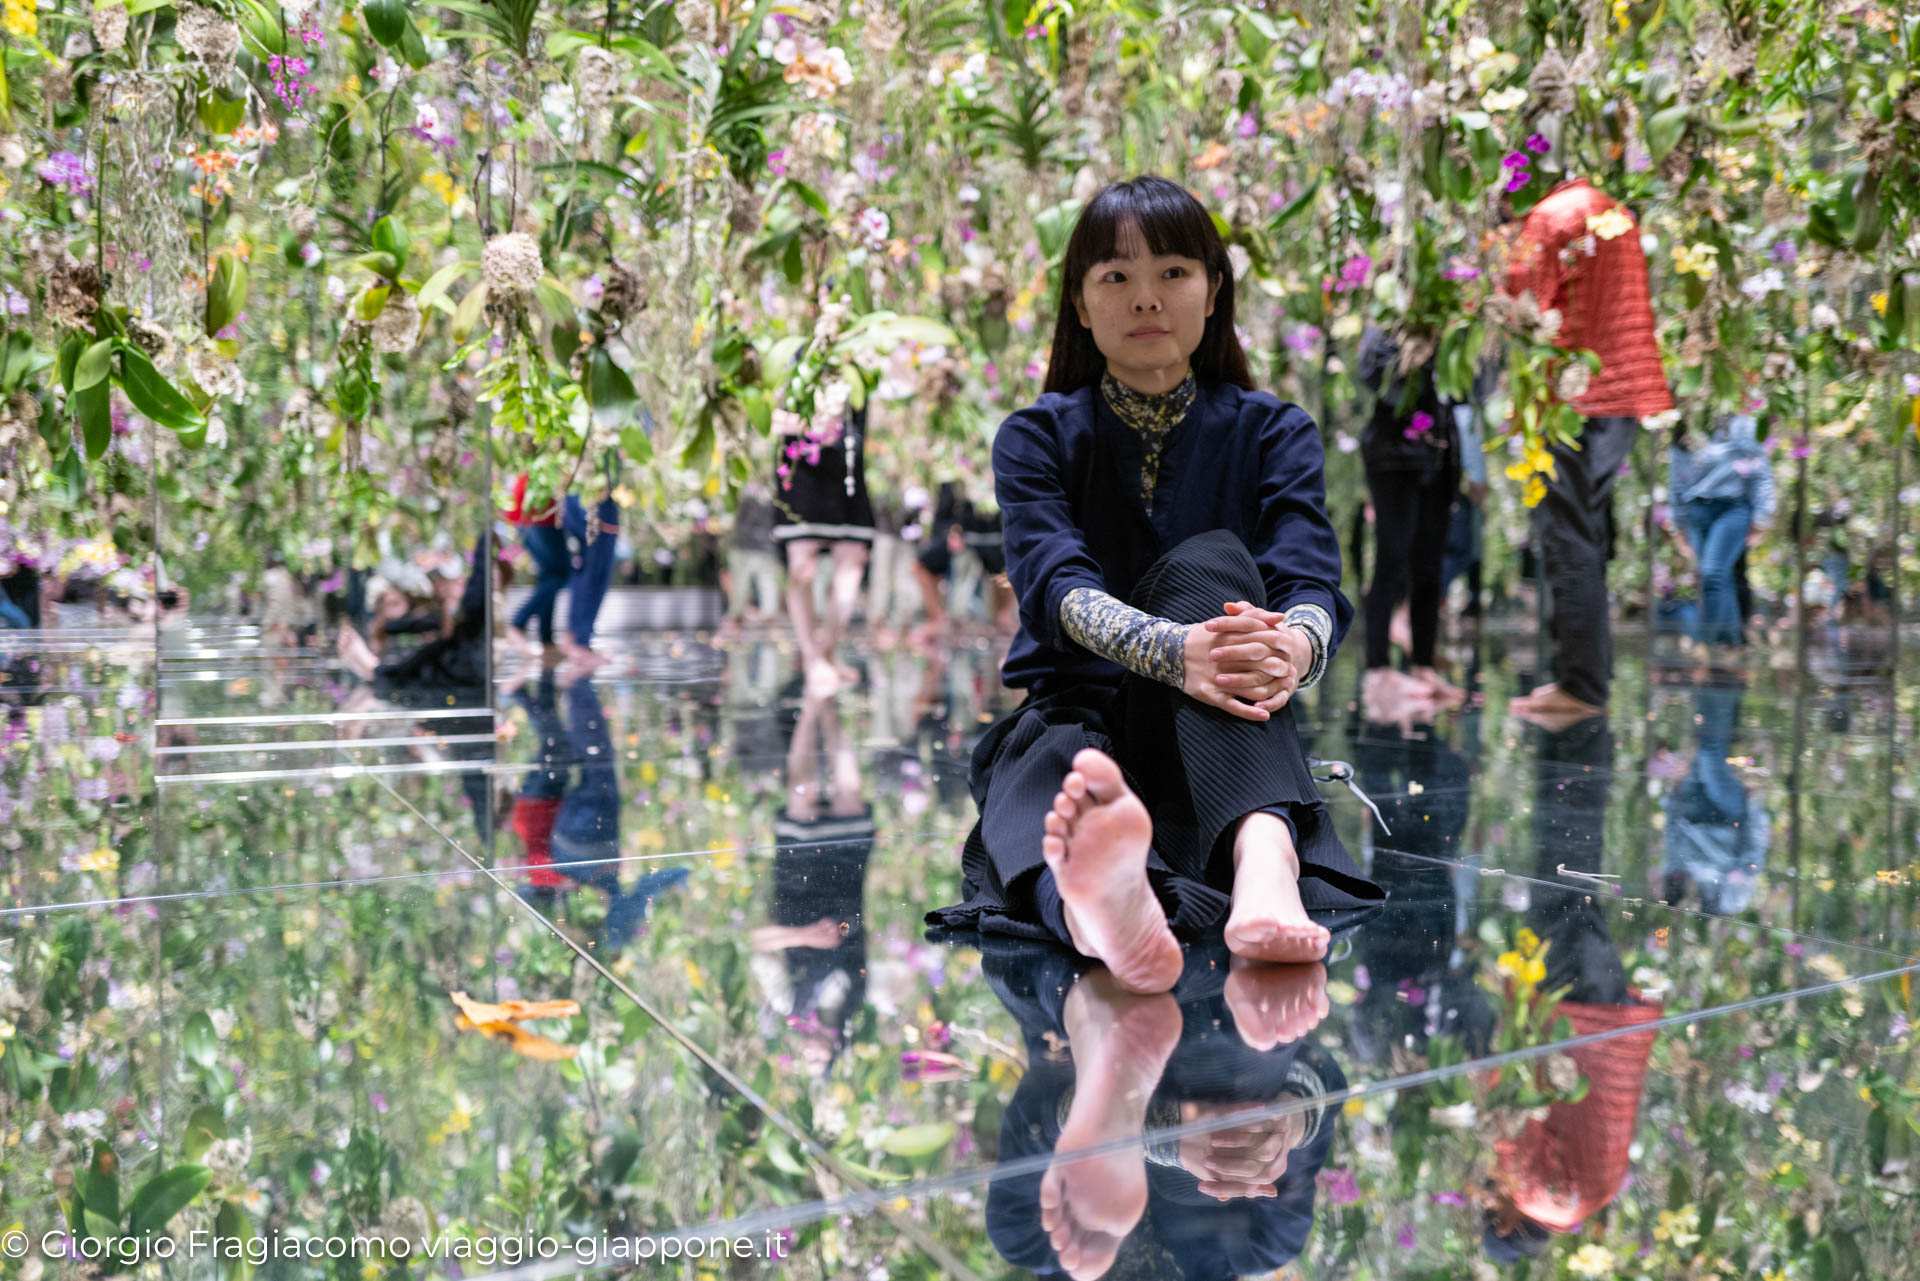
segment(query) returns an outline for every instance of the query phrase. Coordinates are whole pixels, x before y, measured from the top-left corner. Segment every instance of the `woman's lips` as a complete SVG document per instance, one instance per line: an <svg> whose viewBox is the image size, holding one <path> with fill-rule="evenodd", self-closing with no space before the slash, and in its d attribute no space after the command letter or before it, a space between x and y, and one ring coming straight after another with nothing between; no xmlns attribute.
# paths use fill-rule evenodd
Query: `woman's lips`
<svg viewBox="0 0 1920 1281"><path fill-rule="evenodd" d="M1130 333L1128 337L1139 338L1149 338L1163 336L1169 331L1162 329L1152 329L1150 330L1137 330Z"/></svg>

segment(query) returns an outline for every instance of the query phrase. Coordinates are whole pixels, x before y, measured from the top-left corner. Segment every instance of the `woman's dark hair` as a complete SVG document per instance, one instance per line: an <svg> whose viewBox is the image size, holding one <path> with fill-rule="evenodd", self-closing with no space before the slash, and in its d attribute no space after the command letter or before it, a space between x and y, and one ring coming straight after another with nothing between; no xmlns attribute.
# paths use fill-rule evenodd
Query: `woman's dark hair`
<svg viewBox="0 0 1920 1281"><path fill-rule="evenodd" d="M1200 342L1189 363L1198 381L1208 385L1231 383L1248 390L1255 389L1248 363L1234 328L1234 277L1226 248L1209 213L1191 193L1175 182L1157 176L1145 176L1105 186L1080 213L1066 249L1056 323L1044 392L1070 393L1098 382L1107 365L1090 329L1080 323L1075 303L1086 274L1095 265L1118 255L1122 227L1130 221L1138 226L1151 253L1189 256L1203 262L1208 280L1221 282Z"/></svg>

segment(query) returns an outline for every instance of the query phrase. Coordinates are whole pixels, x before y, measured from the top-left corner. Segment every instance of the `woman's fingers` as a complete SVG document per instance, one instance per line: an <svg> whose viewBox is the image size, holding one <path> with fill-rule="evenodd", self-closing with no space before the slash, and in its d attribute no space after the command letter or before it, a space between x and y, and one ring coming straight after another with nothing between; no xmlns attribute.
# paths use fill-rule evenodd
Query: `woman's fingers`
<svg viewBox="0 0 1920 1281"><path fill-rule="evenodd" d="M1232 643L1215 647L1208 654L1217 666L1240 664L1254 665L1272 657L1286 660L1286 652L1282 647L1285 640L1276 631L1256 635L1235 637Z"/></svg>
<svg viewBox="0 0 1920 1281"><path fill-rule="evenodd" d="M1203 625L1210 631L1229 634L1255 632L1270 630L1269 624L1259 618L1247 615L1218 617L1208 621Z"/></svg>
<svg viewBox="0 0 1920 1281"><path fill-rule="evenodd" d="M1227 692L1216 687L1209 687L1206 692L1207 696L1204 701L1222 709L1239 718L1256 722L1264 722L1270 718L1266 711Z"/></svg>
<svg viewBox="0 0 1920 1281"><path fill-rule="evenodd" d="M1289 702L1294 690L1289 688L1257 701L1256 705L1269 713L1274 713L1281 709Z"/></svg>

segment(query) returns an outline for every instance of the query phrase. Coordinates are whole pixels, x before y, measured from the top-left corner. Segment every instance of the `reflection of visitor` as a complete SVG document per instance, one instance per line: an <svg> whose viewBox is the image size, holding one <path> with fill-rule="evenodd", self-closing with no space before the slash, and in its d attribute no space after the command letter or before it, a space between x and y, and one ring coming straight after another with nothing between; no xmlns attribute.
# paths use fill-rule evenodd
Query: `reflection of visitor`
<svg viewBox="0 0 1920 1281"><path fill-rule="evenodd" d="M1612 776L1612 736L1606 720L1592 717L1560 733L1542 732L1535 788L1536 883L1532 886L1528 923L1547 945L1542 992L1569 989L1548 1019L1567 1017L1575 1038L1651 1023L1663 1010L1629 986L1619 951L1608 935L1605 911L1591 884L1574 888L1560 873L1601 871L1604 848L1604 817ZM1482 1238L1491 1258L1502 1262L1538 1254L1551 1233L1570 1232L1617 1197L1627 1174L1654 1031L1648 1027L1566 1050L1590 1086L1580 1102L1552 1102L1544 1120L1529 1120L1518 1137L1495 1142L1495 1197Z"/></svg>
<svg viewBox="0 0 1920 1281"><path fill-rule="evenodd" d="M1164 992L1180 972L1180 936L1222 927L1235 953L1281 963L1322 957L1329 933L1308 911L1369 905L1381 897L1343 847L1306 764L1289 700L1317 681L1352 612L1339 590L1340 549L1324 508L1323 456L1317 428L1303 412L1254 389L1232 322L1231 263L1207 211L1180 185L1151 176L1107 187L1086 205L1069 240L1046 394L1002 423L993 441L994 480L1022 625L1002 666L1002 682L1031 696L987 733L973 757L970 785L981 815L963 850L964 903L930 912L929 923L1057 940L1106 963L1124 987Z"/></svg>
<svg viewBox="0 0 1920 1281"><path fill-rule="evenodd" d="M989 1237L1007 1262L1042 1275L1217 1278L1268 1273L1300 1255L1312 1227L1318 1173L1327 1159L1339 1113L1323 1100L1348 1084L1339 1066L1305 1035L1326 1011L1322 966L1251 966L1217 945L1195 949L1172 993L1138 994L1120 989L1108 972L1041 944L989 936L980 942L987 982L1022 1027L1028 1064L1002 1122L997 1159L1004 1163L1053 1154L1048 1168L994 1179L985 1213ZM1252 1113L1242 1124L1183 1139L1163 1134L1174 1127L1239 1112ZM1078 1159L1074 1153L1131 1139L1134 1145Z"/></svg>
<svg viewBox="0 0 1920 1281"><path fill-rule="evenodd" d="M778 514L772 536L786 548L788 574L787 603L811 696L823 697L858 680L858 671L838 661L837 651L856 606L876 521L865 480L865 445L869 405L845 411L839 434L823 442L782 435L773 494ZM825 616L816 618L814 587L822 549L829 547L833 568Z"/></svg>
<svg viewBox="0 0 1920 1281"><path fill-rule="evenodd" d="M1363 335L1356 374L1378 397L1360 442L1368 490L1375 515L1374 574L1365 599L1366 664L1369 697L1391 685L1417 685L1438 701L1461 702L1466 693L1445 680L1435 667L1448 528L1462 469L1462 448L1451 402L1442 401L1435 384L1435 358L1403 374L1397 369L1403 345L1398 337L1375 325ZM1408 672L1396 672L1391 665L1389 619L1402 592L1409 597Z"/></svg>
<svg viewBox="0 0 1920 1281"><path fill-rule="evenodd" d="M786 759L786 803L776 819L771 924L753 931L751 965L772 1009L797 1039L800 1059L814 1076L824 1075L847 1041L849 1019L863 1006L867 977L863 883L875 836L872 806L863 803L858 756L833 699L804 699ZM827 777L823 794L818 758L826 757Z"/></svg>
<svg viewBox="0 0 1920 1281"><path fill-rule="evenodd" d="M944 634L949 625L947 602L949 591L961 582L956 557L971 552L985 578L984 590L995 625L1008 633L1016 629L1015 602L1004 580L1005 562L1001 513L983 511L966 495L956 481L941 484L939 496L914 568L926 616L919 638L927 643Z"/></svg>
<svg viewBox="0 0 1920 1281"><path fill-rule="evenodd" d="M1743 786L1729 761L1735 728L1738 724L1742 691L1738 685L1699 686L1693 691L1697 749L1687 777L1666 802L1666 899L1681 902L1689 884L1696 888L1706 911L1727 916L1743 911L1750 905L1771 841L1770 819L1763 800Z"/></svg>
<svg viewBox="0 0 1920 1281"><path fill-rule="evenodd" d="M520 529L523 545L537 568L535 587L511 617L507 631L508 640L517 647L538 654L555 649L554 613L559 592L566 586L572 570L565 534L561 528L560 503L551 501L539 511L528 511L525 498L530 476L523 472L514 480L511 507L506 514L506 520ZM529 621L537 622L538 642L532 641L526 631Z"/></svg>
<svg viewBox="0 0 1920 1281"><path fill-rule="evenodd" d="M1606 568L1610 556L1612 494L1619 471L1639 433L1639 419L1673 408L1662 363L1639 228L1621 204L1577 175L1559 183L1529 211L1522 226L1507 291L1514 298L1529 292L1541 313L1556 311L1562 318L1555 340L1563 349L1592 349L1601 361L1584 392L1565 398L1585 418L1577 448L1552 446L1555 469L1535 517L1551 592L1555 679L1510 705L1520 715L1592 715L1607 703L1611 691L1612 652ZM1603 236L1593 225L1603 218L1620 222ZM1559 167L1551 151L1536 160L1544 166Z"/></svg>
<svg viewBox="0 0 1920 1281"><path fill-rule="evenodd" d="M578 666L570 666L558 679L566 688L567 717L564 726L555 706L555 673L543 672L531 695L516 684L511 695L527 711L539 755L513 804L512 825L522 840L534 905L556 913L560 896L577 886L591 887L609 896L599 944L602 952L619 953L639 932L657 895L687 879L690 870L682 864L641 875L631 889L621 887L620 792L611 732L596 690Z"/></svg>
<svg viewBox="0 0 1920 1281"><path fill-rule="evenodd" d="M376 655L371 646L349 625L342 625L337 640L337 650L348 667L371 686L376 696L403 706L476 706L485 702L487 674L485 646L486 594L488 590L491 535L486 532L477 542L469 573L463 581L445 633L399 656Z"/></svg>

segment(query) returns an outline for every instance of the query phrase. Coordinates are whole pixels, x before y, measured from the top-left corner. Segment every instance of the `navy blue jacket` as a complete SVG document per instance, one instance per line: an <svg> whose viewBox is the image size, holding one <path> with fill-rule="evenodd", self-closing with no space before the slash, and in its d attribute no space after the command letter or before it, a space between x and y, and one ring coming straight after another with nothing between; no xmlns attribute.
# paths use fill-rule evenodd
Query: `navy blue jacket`
<svg viewBox="0 0 1920 1281"><path fill-rule="evenodd" d="M1081 648L1064 633L1058 615L1064 596L1075 587L1096 587L1124 600L1156 558L1190 537L1217 529L1231 530L1245 543L1262 571L1271 610L1316 603L1334 620L1336 647L1351 623L1354 608L1340 592L1341 560L1337 536L1325 510L1324 453L1316 426L1304 411L1265 392L1203 383L1187 417L1174 429L1163 456L1150 520L1139 499L1141 452L1138 438L1092 385L1071 394L1050 393L1004 420L992 444L995 492L1003 517L1007 573L1018 598L1021 626L1001 670L1006 685L1052 687L1082 681L1118 683L1124 669Z"/></svg>

